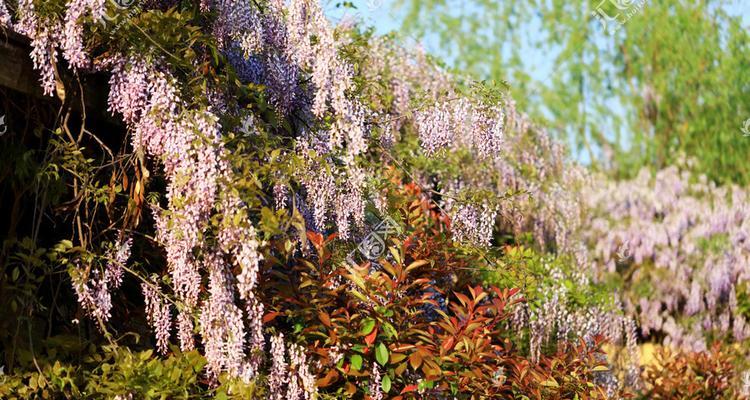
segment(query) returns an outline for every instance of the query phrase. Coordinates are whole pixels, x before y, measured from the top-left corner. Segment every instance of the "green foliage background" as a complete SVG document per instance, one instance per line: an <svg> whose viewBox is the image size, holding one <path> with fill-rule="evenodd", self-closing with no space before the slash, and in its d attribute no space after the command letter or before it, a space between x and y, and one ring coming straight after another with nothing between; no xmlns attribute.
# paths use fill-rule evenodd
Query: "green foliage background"
<svg viewBox="0 0 750 400"><path fill-rule="evenodd" d="M729 182L746 183L750 180L750 140L742 134L743 123L750 116L750 37L741 17L730 13L731 1L619 1L631 5L629 11L621 12L622 27L610 35L592 14L599 7L610 16L617 15L615 5L610 0L496 1L396 0L403 13L403 31L421 38L431 37L439 46L441 55L449 55L454 67L478 77L509 81L514 98L536 119L557 130L561 136L573 138L577 149L596 167L609 169L618 177L633 177L644 164L657 169L672 164L685 155L696 160L695 171L721 183ZM551 64L550 70L537 75L532 72L540 61Z"/></svg>

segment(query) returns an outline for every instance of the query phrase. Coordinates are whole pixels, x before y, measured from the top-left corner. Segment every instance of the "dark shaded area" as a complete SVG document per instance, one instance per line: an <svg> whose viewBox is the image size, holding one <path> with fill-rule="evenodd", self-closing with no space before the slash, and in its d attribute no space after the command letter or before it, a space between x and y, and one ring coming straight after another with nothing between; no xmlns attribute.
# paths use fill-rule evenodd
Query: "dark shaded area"
<svg viewBox="0 0 750 400"><path fill-rule="evenodd" d="M107 110L108 76L101 74L66 75L62 77L64 91L54 97L41 94L37 74L28 55L30 50L25 39L10 33L0 43L0 188L0 266L0 363L8 374L17 369L28 370L45 361L81 361L90 344L98 345L106 341L95 321L85 317L77 302L68 271L74 256L84 254L83 250L97 248L115 240L123 227L136 225L139 219L148 218L142 210L133 207L131 196L137 160L127 153L125 128ZM126 278L116 294L108 330L115 337L126 332L138 332L147 342L150 337L143 314L133 315L131 310L143 310L138 281ZM159 251L141 237L134 237L138 249L151 249L158 258ZM61 240L69 240L73 249L61 251L58 247ZM90 260L93 269L102 260ZM139 259L148 260L149 255L138 255Z"/></svg>

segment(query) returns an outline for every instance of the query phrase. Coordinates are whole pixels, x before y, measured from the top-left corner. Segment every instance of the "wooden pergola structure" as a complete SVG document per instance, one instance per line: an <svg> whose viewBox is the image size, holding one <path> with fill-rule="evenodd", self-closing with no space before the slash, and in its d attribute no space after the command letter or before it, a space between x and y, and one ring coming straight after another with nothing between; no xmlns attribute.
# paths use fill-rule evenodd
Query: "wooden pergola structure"
<svg viewBox="0 0 750 400"><path fill-rule="evenodd" d="M76 87L66 87L64 98L45 96L42 90L39 80L39 74L33 67L33 63L30 57L31 48L29 39L14 32L0 28L0 88L10 89L15 92L35 98L48 100L59 103L67 101L71 108L75 110L80 110L80 90ZM110 123L119 123L107 112L108 76L102 73L80 74L77 78L67 69L60 57L61 67L57 69L61 74L64 82L68 85L78 79L83 90L86 109L93 113L96 118L100 118Z"/></svg>

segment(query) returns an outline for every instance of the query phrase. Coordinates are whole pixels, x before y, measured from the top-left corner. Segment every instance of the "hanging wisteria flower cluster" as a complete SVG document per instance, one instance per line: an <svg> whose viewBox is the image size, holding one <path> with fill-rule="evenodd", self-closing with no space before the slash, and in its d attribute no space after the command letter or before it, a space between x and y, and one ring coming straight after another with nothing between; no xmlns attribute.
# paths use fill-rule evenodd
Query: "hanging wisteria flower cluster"
<svg viewBox="0 0 750 400"><path fill-rule="evenodd" d="M455 100L447 100L426 109L416 112L415 123L417 127L422 147L427 155L433 155L442 149L460 146L465 146L473 149L480 158L501 156L504 133L505 116L502 107L498 106L489 107L481 105L477 106L465 98L459 98Z"/></svg>
<svg viewBox="0 0 750 400"><path fill-rule="evenodd" d="M317 393L314 376L310 373L306 355L302 348L294 344L285 344L283 333L271 338L271 350L272 364L269 376L269 399L276 400L313 400Z"/></svg>
<svg viewBox="0 0 750 400"><path fill-rule="evenodd" d="M461 240L473 241L477 245L486 246L491 239L490 226L515 233L532 232L542 247L556 248L562 253L574 253L581 266L588 266L586 249L574 239L581 228L583 211L580 188L589 180L585 168L566 162L564 148L542 128L534 125L527 116L517 110L514 100L507 96L487 99L474 94L470 97L456 90L455 79L426 59L422 51L407 51L386 40L375 38L370 44L372 52L362 74L372 79L389 81L395 96L390 104L375 104L388 135L410 123L414 126L422 150L429 158L442 157L449 163L461 163L457 177L454 171L428 171L434 176L424 181L424 185L443 193L444 207L467 233L458 235ZM466 191L494 193L493 205L461 200L454 206L453 199ZM458 149L468 149L477 162L451 158ZM510 194L514 195L508 200L503 200Z"/></svg>
<svg viewBox="0 0 750 400"><path fill-rule="evenodd" d="M109 100L110 112L121 115L131 134L130 146L161 164L167 181L166 208L152 204L158 239L165 249L177 314L173 323L169 304L156 284L143 285L148 319L156 332L159 351L166 352L173 325L182 350L195 349L196 322L212 377L224 372L250 380L257 371L264 346L262 327L263 307L254 294L261 257L258 242L246 205L229 187L234 178L222 140L222 130L217 113L228 102L208 99L204 104L183 98L182 87L164 59L121 53L94 60L87 51L87 26L98 22L106 11L105 0L68 0L62 20L38 13L32 0L18 2L18 21L13 24L4 2L0 4L0 22L32 39L32 60L41 77L44 94L53 94L56 88L56 67L59 53L73 70L97 69L111 72ZM271 102L280 116L299 111L307 124L317 125L316 119L331 116L331 124L308 134L313 141L326 141L316 156L315 163L343 160L345 167L332 169L347 185L335 188L332 176L303 180L307 201L312 203L319 229L324 229L329 213L345 238L352 218L361 225L364 213L364 173L355 164L355 158L366 150L365 108L350 96L353 70L338 54L339 44L317 1L269 2L263 10L251 1L202 1L203 12L216 14L212 31L220 48L249 72L239 74L266 84ZM109 319L111 306L111 290L118 288L123 274L116 268L87 272L81 267L74 285L82 305L94 318ZM214 244L206 243L211 218L218 212L222 223ZM289 348L295 367L302 371L300 353L296 348ZM300 392L310 393L311 379L301 374ZM306 88L300 81L303 71L309 72L313 84ZM205 299L201 287L206 275L209 283ZM311 161L309 172L323 170ZM231 272L234 265L239 269L236 276Z"/></svg>
<svg viewBox="0 0 750 400"><path fill-rule="evenodd" d="M123 267L130 257L132 241L129 237L120 243L114 250L110 249L105 256L105 266L103 270L95 269L88 271L89 276L80 268L72 270L73 286L79 302L90 316L103 322L108 321L111 316L112 302L111 291L119 288L123 280Z"/></svg>
<svg viewBox="0 0 750 400"><path fill-rule="evenodd" d="M626 265L631 270L629 283L634 286L646 281L652 286L646 296L624 298L626 309L638 316L643 335L664 334L666 343L696 350L706 350L706 337L711 332L730 336L739 342L750 337L750 328L738 300L745 296L750 275L750 229L750 211L747 205L748 192L737 187L718 187L702 178L695 181L688 172L671 167L653 174L644 169L635 179L621 182L609 182L598 178L587 190L587 206L593 211L587 224L591 228L586 234L593 250L590 258L599 274L614 273Z"/></svg>
<svg viewBox="0 0 750 400"><path fill-rule="evenodd" d="M0 26L7 27L11 26L12 20L11 22L11 17L4 0L0 0Z"/></svg>
<svg viewBox="0 0 750 400"><path fill-rule="evenodd" d="M172 318L169 304L165 301L164 296L158 288L144 282L141 287L144 298L146 315L149 323L153 328L157 341L157 350L165 354L168 348Z"/></svg>

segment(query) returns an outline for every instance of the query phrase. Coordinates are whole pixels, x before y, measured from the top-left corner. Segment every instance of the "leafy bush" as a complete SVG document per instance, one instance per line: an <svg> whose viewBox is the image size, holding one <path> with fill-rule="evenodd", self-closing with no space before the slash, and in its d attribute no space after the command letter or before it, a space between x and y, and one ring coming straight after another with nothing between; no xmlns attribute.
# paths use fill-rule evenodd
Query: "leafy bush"
<svg viewBox="0 0 750 400"><path fill-rule="evenodd" d="M739 389L740 382L736 381L735 366L736 360L731 350L723 348L720 343L715 343L708 351L696 352L675 352L666 348L662 348L657 351L655 363L646 367L643 373L644 381L647 385L642 394L643 399L665 400L710 399L747 399L748 395L745 388L744 393Z"/></svg>
<svg viewBox="0 0 750 400"><path fill-rule="evenodd" d="M126 347L114 344L104 346L100 349L90 348L79 364L62 363L58 361L51 362L51 357L38 360L40 369L13 375L3 375L0 381L0 396L5 399L41 398L46 399L96 399L105 398L128 399L188 399L197 396L222 398L255 398L263 394L253 386L227 379L220 386L210 389L205 384L202 372L206 362L204 357L197 352L182 353L176 348L168 358L157 358L152 350L133 352ZM76 340L75 338L52 338L58 342Z"/></svg>
<svg viewBox="0 0 750 400"><path fill-rule="evenodd" d="M530 398L606 398L604 390L593 383L598 372L608 370L600 349L601 341L561 346L558 352L533 363L514 346L511 339L514 335L509 319L516 304L522 301L518 289L472 286L471 282L487 261L475 254L467 253L452 242L449 233L450 222L415 184L394 187L387 198L397 200L397 216L406 237L391 239L382 259L351 266L331 252L336 235L327 237L311 232L307 234L316 251L311 257L298 258L290 265L275 265L266 273L268 279L263 285L269 307L265 320L281 332L294 332L294 342L302 343L315 358L318 386L327 393L355 397L366 393L372 398L436 398L470 393L475 397L526 396Z"/></svg>

